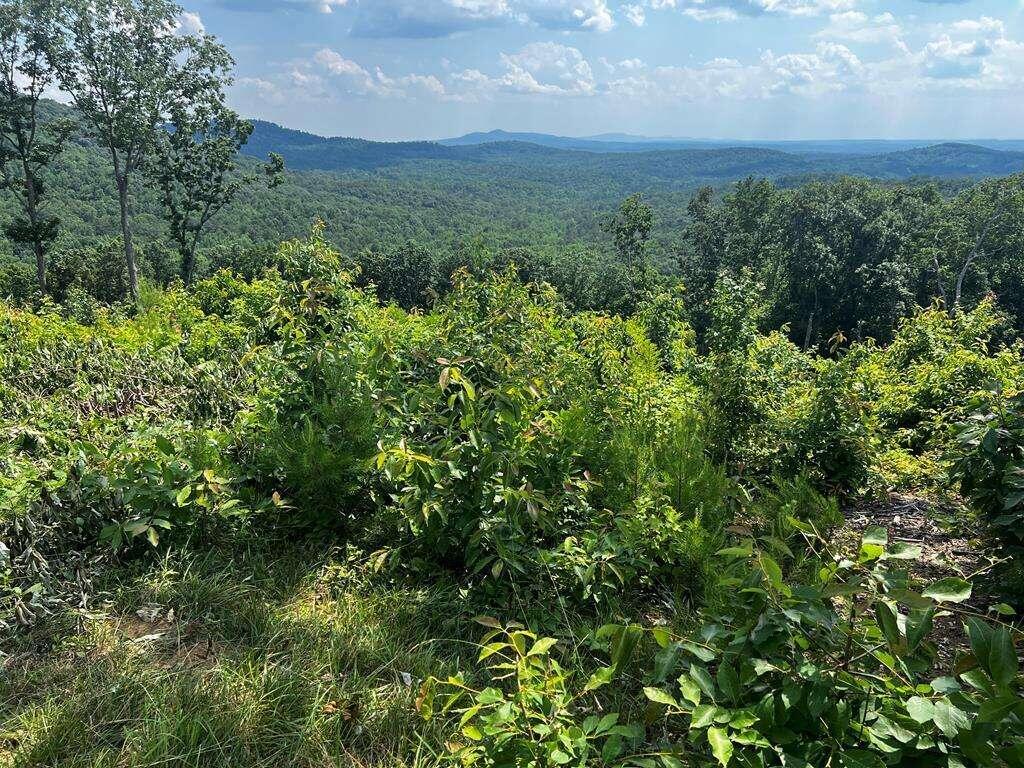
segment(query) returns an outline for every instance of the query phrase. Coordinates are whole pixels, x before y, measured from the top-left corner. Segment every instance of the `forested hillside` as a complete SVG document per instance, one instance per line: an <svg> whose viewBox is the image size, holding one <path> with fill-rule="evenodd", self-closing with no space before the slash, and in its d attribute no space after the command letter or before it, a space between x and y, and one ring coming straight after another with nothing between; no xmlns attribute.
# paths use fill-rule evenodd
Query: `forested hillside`
<svg viewBox="0 0 1024 768"><path fill-rule="evenodd" d="M0 211L6 236L0 286L0 766L258 768L1021 768L1024 754L1024 154L951 143L884 153L789 152L753 147L595 153L527 143L387 143L323 138L247 121L226 104L233 63L226 49L167 0L0 1ZM74 111L46 100L53 87L69 95Z"/></svg>

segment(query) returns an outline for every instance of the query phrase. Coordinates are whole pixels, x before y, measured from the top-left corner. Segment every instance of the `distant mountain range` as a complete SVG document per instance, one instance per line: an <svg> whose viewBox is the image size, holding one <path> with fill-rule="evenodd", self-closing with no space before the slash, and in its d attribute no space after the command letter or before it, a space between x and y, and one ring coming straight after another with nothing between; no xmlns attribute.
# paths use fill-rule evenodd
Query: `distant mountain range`
<svg viewBox="0 0 1024 768"><path fill-rule="evenodd" d="M873 139L831 140L736 140L638 136L620 133L609 133L578 138L539 133L513 132L495 130L488 132L476 132L453 138L442 139L437 142L449 146L464 146L498 142L517 141L564 149L598 152L627 152L661 150L714 149L737 147L771 149L792 153L879 154L926 147L950 142L939 140L895 140ZM973 139L953 143L966 143L991 149L1006 151L1024 151L1024 140Z"/></svg>
<svg viewBox="0 0 1024 768"><path fill-rule="evenodd" d="M729 142L650 139L616 134L578 139L531 133L490 132L440 141L378 142L352 138L329 138L285 128L265 121L256 121L254 132L244 152L261 158L271 151L282 154L288 167L295 170L342 171L366 171L421 162L499 166L544 181L563 180L570 184L574 174L629 176L669 185L721 182L751 175L775 178L815 175L851 174L883 179L900 179L925 176L948 178L1005 175L1024 170L1024 141L997 141L942 143L873 140L778 142Z"/></svg>

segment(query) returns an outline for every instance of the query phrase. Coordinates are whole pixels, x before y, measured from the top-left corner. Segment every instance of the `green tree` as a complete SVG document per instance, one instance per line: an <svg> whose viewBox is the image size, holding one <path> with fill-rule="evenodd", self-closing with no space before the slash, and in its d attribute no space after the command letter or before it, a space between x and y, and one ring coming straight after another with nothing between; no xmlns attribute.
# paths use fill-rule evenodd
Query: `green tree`
<svg viewBox="0 0 1024 768"><path fill-rule="evenodd" d="M647 247L654 221L653 212L650 206L646 204L640 194L634 194L623 201L617 214L604 224L605 231L612 235L616 251L628 267L639 267L645 263Z"/></svg>
<svg viewBox="0 0 1024 768"><path fill-rule="evenodd" d="M44 186L40 175L61 151L71 128L70 122L65 120L44 121L39 107L45 91L53 85L54 76L46 53L56 34L47 5L36 0L11 0L0 4L0 183L17 198L22 213L5 226L6 235L15 243L28 245L33 251L39 290L46 292L46 256L49 245L55 236L59 222L57 218L46 213L43 202Z"/></svg>
<svg viewBox="0 0 1024 768"><path fill-rule="evenodd" d="M51 55L61 88L69 94L95 137L109 155L118 198L121 231L131 294L138 299L138 274L133 237L131 189L133 178L155 146L177 104L199 102L224 86L225 68L231 61L222 47L208 36L179 34L181 7L167 0L71 0L62 4L58 16L62 33L55 38Z"/></svg>
<svg viewBox="0 0 1024 768"><path fill-rule="evenodd" d="M181 277L186 285L191 285L194 275L199 242L211 220L245 188L264 178L270 186L276 186L280 181L283 164L282 156L272 153L267 165L258 171L240 174L237 167L238 152L247 142L253 130L252 123L241 118L224 104L224 86L230 83L231 58L219 44L211 43L204 47L204 54L211 57L205 70L212 76L208 86L197 91L193 98L182 98L171 106L167 129L158 134L153 157L146 165L146 172L158 185L171 236L179 251Z"/></svg>

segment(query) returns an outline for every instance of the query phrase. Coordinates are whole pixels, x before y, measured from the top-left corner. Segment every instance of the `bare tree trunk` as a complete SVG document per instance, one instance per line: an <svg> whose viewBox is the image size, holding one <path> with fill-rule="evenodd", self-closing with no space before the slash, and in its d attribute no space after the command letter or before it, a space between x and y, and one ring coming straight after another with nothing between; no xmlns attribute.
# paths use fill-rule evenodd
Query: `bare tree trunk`
<svg viewBox="0 0 1024 768"><path fill-rule="evenodd" d="M42 234L39 230L38 201L38 196L34 178L26 162L24 166L26 194L26 209L32 229L32 244L36 263L37 281L42 294L47 294L46 267L46 258L45 247Z"/></svg>
<svg viewBox="0 0 1024 768"><path fill-rule="evenodd" d="M128 197L128 185L127 180L123 174L117 172L116 177L119 198L120 218L126 265L128 275L130 291L133 301L137 303L139 299L139 286L131 224L131 215Z"/></svg>
<svg viewBox="0 0 1024 768"><path fill-rule="evenodd" d="M808 318L803 347L804 352L809 349L812 338L812 334L814 321L819 305L819 297L817 283L815 283L814 294L814 302L812 310Z"/></svg>
<svg viewBox="0 0 1024 768"><path fill-rule="evenodd" d="M192 285L194 279L194 275L196 259L196 253L195 246L186 250L182 254L181 276L185 286L188 287Z"/></svg>
<svg viewBox="0 0 1024 768"><path fill-rule="evenodd" d="M954 300L954 308L959 309L961 302L963 283L970 267L977 257L978 253L975 248L965 261L958 275L955 287Z"/></svg>
<svg viewBox="0 0 1024 768"><path fill-rule="evenodd" d="M941 267L938 258L938 241L936 236L935 249L932 253L933 262L936 278L936 287L944 309L948 309L948 304L945 289L943 283Z"/></svg>

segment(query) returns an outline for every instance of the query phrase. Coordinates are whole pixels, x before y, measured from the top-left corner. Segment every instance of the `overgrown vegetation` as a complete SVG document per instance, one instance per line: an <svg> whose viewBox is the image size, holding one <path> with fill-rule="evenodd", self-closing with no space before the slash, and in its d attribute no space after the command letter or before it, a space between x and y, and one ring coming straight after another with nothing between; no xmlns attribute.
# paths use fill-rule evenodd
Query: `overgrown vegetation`
<svg viewBox="0 0 1024 768"><path fill-rule="evenodd" d="M826 533L841 521L836 500L895 490L948 495L947 468L1001 537L1011 526L1021 461L1012 443L1023 362L1019 348L996 341L1000 317L990 302L964 313L932 307L902 322L891 345L857 342L824 356L757 329L752 283L726 282L709 310L708 350L700 351L677 301L651 296L632 317L574 311L548 285L522 282L516 270L455 274L452 290L424 314L382 304L317 233L282 246L253 280L221 272L188 289L144 289L138 310L92 303L3 309L3 618L8 646L4 715L12 760L66 764L190 762L311 765L328 753L374 764L774 765L1019 764L1021 706L1012 607L970 602L969 574L923 583L907 565L922 553L873 529L854 550ZM357 612L416 594L424 614L371 619L398 623L389 642L411 644L409 663L354 661L349 650L327 658L312 643L339 650L370 619ZM59 672L73 698L42 682L59 662L29 651L41 640L119 660L118 686L89 693L94 673ZM321 543L316 566L280 574L260 539L295 552L310 535ZM221 546L250 552L223 574L208 569ZM75 751L64 749L56 723L81 730ZM965 643L934 632L962 620L968 628ZM273 647L297 656L289 673L268 655ZM374 693L383 673L397 688ZM242 699L215 691L235 684ZM241 574L262 568L253 585Z"/></svg>

